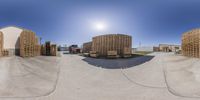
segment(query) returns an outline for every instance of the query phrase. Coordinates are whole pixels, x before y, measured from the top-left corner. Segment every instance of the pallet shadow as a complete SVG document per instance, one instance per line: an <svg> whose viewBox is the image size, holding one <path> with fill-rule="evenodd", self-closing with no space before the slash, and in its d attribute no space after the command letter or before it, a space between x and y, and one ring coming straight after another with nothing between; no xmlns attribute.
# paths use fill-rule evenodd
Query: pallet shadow
<svg viewBox="0 0 200 100"><path fill-rule="evenodd" d="M124 68L122 69L133 67L144 63L148 61L149 61L155 57L153 56L142 56L138 57L125 59L100 59L87 57L83 59L81 59L91 65L98 67L101 67L107 69L119 69Z"/></svg>

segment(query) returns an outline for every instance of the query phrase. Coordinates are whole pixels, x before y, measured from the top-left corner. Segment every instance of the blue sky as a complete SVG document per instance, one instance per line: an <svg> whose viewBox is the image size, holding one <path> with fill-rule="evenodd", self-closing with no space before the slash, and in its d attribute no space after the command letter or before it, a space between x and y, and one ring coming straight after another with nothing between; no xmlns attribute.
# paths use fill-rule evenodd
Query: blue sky
<svg viewBox="0 0 200 100"><path fill-rule="evenodd" d="M200 27L200 0L0 0L0 27L10 26L17 26L32 30L32 31L36 32L38 36L42 37L43 41L50 40L56 43L61 44L78 44L80 45L85 42L91 41L92 37L100 34L113 33L117 33L128 34L133 37L133 47L137 47L140 42L142 46L148 46L157 45L160 43L164 43L181 44L181 34L192 29ZM101 31L94 29L94 22L102 22L106 23L107 28Z"/></svg>

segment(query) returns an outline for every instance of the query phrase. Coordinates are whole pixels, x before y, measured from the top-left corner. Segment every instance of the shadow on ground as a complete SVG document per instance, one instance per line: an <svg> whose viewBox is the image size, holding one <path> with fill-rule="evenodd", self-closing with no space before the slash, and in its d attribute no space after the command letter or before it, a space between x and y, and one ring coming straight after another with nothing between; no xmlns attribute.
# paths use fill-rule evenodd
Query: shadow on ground
<svg viewBox="0 0 200 100"><path fill-rule="evenodd" d="M125 59L99 59L87 57L83 59L81 59L89 64L94 65L92 66L100 67L108 69L119 69L124 68L122 69L133 67L144 63L148 61L149 61L155 57L153 56L142 56L133 58Z"/></svg>

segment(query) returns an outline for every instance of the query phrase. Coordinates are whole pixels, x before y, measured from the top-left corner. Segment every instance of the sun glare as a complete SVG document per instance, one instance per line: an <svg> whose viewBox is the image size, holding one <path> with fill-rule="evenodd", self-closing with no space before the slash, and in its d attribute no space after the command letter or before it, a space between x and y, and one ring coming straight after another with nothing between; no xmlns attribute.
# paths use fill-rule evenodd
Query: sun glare
<svg viewBox="0 0 200 100"><path fill-rule="evenodd" d="M95 28L100 31L107 29L106 28L106 27L105 23L101 22L99 22L95 24Z"/></svg>

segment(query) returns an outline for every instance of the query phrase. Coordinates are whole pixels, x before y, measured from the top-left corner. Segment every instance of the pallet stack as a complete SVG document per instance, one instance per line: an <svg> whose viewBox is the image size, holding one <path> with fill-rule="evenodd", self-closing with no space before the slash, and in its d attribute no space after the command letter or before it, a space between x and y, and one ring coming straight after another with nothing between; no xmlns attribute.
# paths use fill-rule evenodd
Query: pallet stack
<svg viewBox="0 0 200 100"><path fill-rule="evenodd" d="M5 49L3 50L2 51L2 56L9 56L9 51Z"/></svg>
<svg viewBox="0 0 200 100"><path fill-rule="evenodd" d="M86 42L88 43L84 43L83 46L83 53L89 53L92 49L92 42Z"/></svg>
<svg viewBox="0 0 200 100"><path fill-rule="evenodd" d="M132 56L132 52L130 48L126 48L125 46L123 53L123 57L125 58L130 57Z"/></svg>
<svg viewBox="0 0 200 100"><path fill-rule="evenodd" d="M44 42L46 43L40 46L41 47L40 52L42 55L47 56L57 56L57 45L55 44L51 44L51 42L50 41L46 41L48 42Z"/></svg>
<svg viewBox="0 0 200 100"><path fill-rule="evenodd" d="M183 34L182 37L182 53L184 56L193 57L200 58L200 29L195 29L193 30L192 30Z"/></svg>
<svg viewBox="0 0 200 100"><path fill-rule="evenodd" d="M31 31L27 30L23 30L20 36L20 56L23 57L34 57L34 52L35 54L34 50L35 52L35 33Z"/></svg>
<svg viewBox="0 0 200 100"><path fill-rule="evenodd" d="M45 49L46 53L45 52L46 56L50 56L51 54L51 50L50 52L51 48L51 44L50 41L48 41L45 43L45 47L46 51Z"/></svg>
<svg viewBox="0 0 200 100"><path fill-rule="evenodd" d="M108 53L108 51L117 51L117 55L120 55L118 56L123 57L124 53L128 54L127 53L127 52L124 52L124 48L130 49L127 51L131 51L132 43L132 37L127 35L119 34L109 34L107 35L102 35L94 37L93 36L92 45L92 51L95 51L99 53L99 57L100 56L106 57ZM131 56L131 52L128 52L130 54Z"/></svg>
<svg viewBox="0 0 200 100"><path fill-rule="evenodd" d="M90 57L95 57L93 58L99 57L99 53L95 51L90 51Z"/></svg>
<svg viewBox="0 0 200 100"><path fill-rule="evenodd" d="M46 55L46 47L45 49L46 46L45 45L41 45L41 53L42 55Z"/></svg>
<svg viewBox="0 0 200 100"><path fill-rule="evenodd" d="M57 48L56 44L52 44L50 48L51 56L56 56L57 54Z"/></svg>
<svg viewBox="0 0 200 100"><path fill-rule="evenodd" d="M34 56L40 56L41 54L41 46L39 44L38 37L36 35L35 40L35 45Z"/></svg>
<svg viewBox="0 0 200 100"><path fill-rule="evenodd" d="M0 30L0 56L3 56L3 34Z"/></svg>

